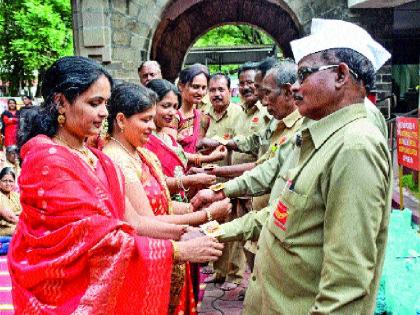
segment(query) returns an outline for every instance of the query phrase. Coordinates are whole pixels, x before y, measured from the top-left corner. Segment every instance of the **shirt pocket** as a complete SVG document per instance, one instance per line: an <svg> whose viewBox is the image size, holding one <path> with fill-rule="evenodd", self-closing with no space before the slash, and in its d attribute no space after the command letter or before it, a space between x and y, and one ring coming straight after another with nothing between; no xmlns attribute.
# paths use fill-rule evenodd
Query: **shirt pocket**
<svg viewBox="0 0 420 315"><path fill-rule="evenodd" d="M269 218L267 227L274 235L277 238L282 242L292 244L293 242L293 237L299 232L299 228L302 215L304 212L307 204L308 196L305 194L301 194L289 188L289 184L287 182L279 198L274 204L274 210Z"/></svg>

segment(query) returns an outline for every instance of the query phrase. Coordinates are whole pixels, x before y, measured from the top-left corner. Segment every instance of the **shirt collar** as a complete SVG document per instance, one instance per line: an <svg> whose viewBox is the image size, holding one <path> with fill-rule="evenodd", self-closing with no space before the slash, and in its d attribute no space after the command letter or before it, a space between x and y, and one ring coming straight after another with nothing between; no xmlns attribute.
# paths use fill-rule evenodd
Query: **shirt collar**
<svg viewBox="0 0 420 315"><path fill-rule="evenodd" d="M225 111L221 116L216 115L215 110L214 112L214 107L211 105L209 109L207 114L216 121L218 122L219 121L225 117L229 116L228 115L229 109L232 105L233 104L229 104L229 105Z"/></svg>
<svg viewBox="0 0 420 315"><path fill-rule="evenodd" d="M320 120L313 123L307 129L309 132L315 147L317 149L333 134L340 129L351 122L360 118L367 117L366 109L363 104L354 104L345 107L325 117Z"/></svg>
<svg viewBox="0 0 420 315"><path fill-rule="evenodd" d="M294 111L290 114L284 118L282 120L287 128L289 129L293 127L299 119L303 118L302 117L297 108L295 111Z"/></svg>

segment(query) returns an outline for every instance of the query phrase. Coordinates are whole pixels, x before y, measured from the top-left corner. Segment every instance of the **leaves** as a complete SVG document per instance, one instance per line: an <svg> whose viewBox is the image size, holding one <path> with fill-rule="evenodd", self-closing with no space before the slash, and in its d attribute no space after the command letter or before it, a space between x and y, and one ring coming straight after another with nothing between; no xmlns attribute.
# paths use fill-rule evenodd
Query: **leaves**
<svg viewBox="0 0 420 315"><path fill-rule="evenodd" d="M273 39L264 32L246 24L240 24L236 25L224 25L213 29L209 31L199 38L194 45L194 47L221 46L255 45L274 45L275 43Z"/></svg>
<svg viewBox="0 0 420 315"><path fill-rule="evenodd" d="M41 72L60 57L73 54L72 22L71 21L71 6L69 0L0 0L0 76L2 80L11 82L11 92L14 94L18 93L19 85L29 82L34 78L34 74L36 70Z"/></svg>

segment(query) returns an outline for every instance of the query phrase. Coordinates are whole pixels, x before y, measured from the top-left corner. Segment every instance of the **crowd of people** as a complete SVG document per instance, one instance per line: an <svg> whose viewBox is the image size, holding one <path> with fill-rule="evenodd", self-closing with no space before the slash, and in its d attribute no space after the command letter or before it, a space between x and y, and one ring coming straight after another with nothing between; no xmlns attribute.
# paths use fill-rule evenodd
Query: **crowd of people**
<svg viewBox="0 0 420 315"><path fill-rule="evenodd" d="M259 62L248 62L238 68L240 104L231 103L231 78L223 73L210 74L205 65L195 64L182 70L175 84L164 79L157 61L144 61L138 69L140 84L114 81L105 68L90 59L76 56L60 58L47 70L42 86L43 105L27 108L20 116L12 101L3 116L7 163L0 173L0 235L13 236L9 245L8 262L13 287L12 294L16 314L197 314L200 269L209 275L204 282L221 283L221 289L229 291L240 285L247 266L253 271L245 295L243 314L373 314L383 261L392 189L392 167L387 145L385 120L379 111L365 96L373 86L376 71L390 58L389 53L358 25L338 20L313 19L310 35L291 42L294 59L267 58Z"/></svg>

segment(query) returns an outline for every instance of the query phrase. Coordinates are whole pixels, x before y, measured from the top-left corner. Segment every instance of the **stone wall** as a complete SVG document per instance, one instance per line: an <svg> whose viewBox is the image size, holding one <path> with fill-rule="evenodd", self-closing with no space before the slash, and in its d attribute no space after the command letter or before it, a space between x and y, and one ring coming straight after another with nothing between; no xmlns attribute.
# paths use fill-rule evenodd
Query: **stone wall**
<svg viewBox="0 0 420 315"><path fill-rule="evenodd" d="M287 41L305 35L310 29L310 22L313 17L342 19L360 24L368 30L371 34L388 48L391 48L391 39L393 16L393 9L348 9L346 0L199 0L72 0L74 23L75 47L77 54L89 56L103 62L116 79L138 82L137 67L143 60L156 59L164 66L168 79L173 79L181 68L185 53L197 38L210 28L224 23L241 22L249 23L260 27L272 35L286 52L286 55L290 53ZM390 65L379 70L377 87L380 92L380 97L390 91Z"/></svg>

